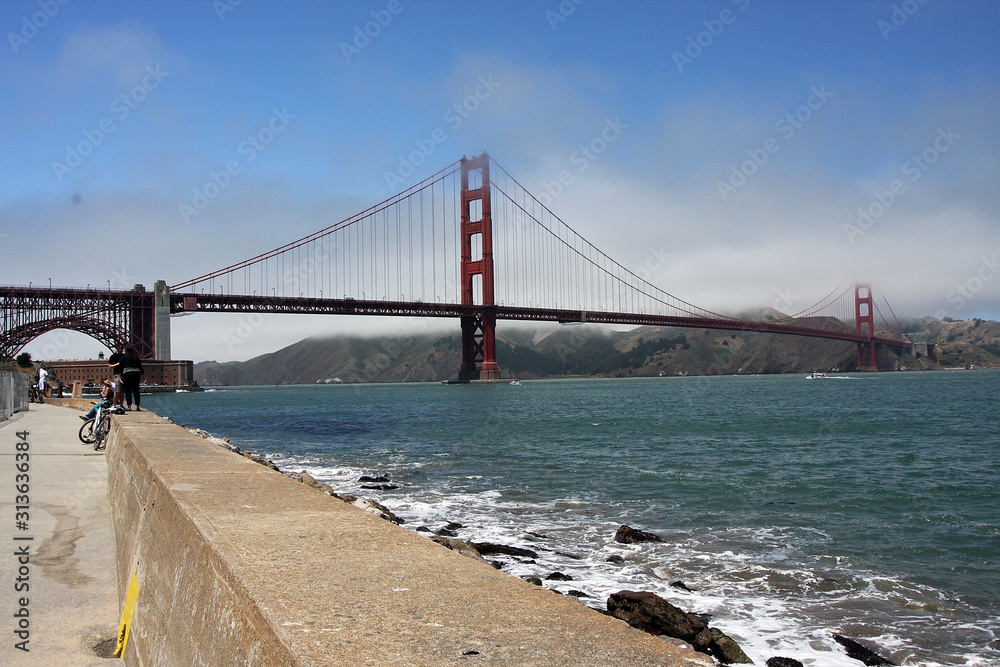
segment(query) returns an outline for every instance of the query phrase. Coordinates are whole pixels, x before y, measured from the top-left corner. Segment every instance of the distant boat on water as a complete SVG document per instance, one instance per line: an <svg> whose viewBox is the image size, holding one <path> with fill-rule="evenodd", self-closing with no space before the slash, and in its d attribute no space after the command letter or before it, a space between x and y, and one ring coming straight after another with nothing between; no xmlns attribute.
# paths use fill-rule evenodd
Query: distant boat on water
<svg viewBox="0 0 1000 667"><path fill-rule="evenodd" d="M848 376L831 376L824 372L815 371L806 377L806 379L852 379Z"/></svg>

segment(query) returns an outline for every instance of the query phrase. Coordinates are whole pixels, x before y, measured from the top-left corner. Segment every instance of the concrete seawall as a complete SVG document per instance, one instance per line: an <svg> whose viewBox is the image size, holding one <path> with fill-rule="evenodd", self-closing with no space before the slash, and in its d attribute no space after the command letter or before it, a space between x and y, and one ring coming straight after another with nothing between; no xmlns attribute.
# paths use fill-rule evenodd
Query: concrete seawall
<svg viewBox="0 0 1000 667"><path fill-rule="evenodd" d="M578 602L512 577L226 450L146 411L116 417L107 452L110 496L117 549L119 600L123 600L133 569L141 587L125 659L127 665L400 665L689 666L713 664L711 659L633 629Z"/></svg>

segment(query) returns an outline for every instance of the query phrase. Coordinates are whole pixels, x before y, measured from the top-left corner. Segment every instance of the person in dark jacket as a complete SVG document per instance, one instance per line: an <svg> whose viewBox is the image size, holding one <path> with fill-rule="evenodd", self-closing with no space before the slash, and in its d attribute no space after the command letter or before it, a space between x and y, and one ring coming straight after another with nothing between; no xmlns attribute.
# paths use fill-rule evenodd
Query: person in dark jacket
<svg viewBox="0 0 1000 667"><path fill-rule="evenodd" d="M133 347L129 346L125 351L119 362L119 367L124 388L126 410L130 410L134 399L135 409L140 411L140 382L144 381L144 371L141 360Z"/></svg>
<svg viewBox="0 0 1000 667"><path fill-rule="evenodd" d="M108 364L113 376L112 384L114 393L113 400L113 404L117 406L122 406L124 397L124 387L121 378L122 367L121 366L121 361L124 355L124 345L120 343L116 345L116 351L109 356L108 360Z"/></svg>

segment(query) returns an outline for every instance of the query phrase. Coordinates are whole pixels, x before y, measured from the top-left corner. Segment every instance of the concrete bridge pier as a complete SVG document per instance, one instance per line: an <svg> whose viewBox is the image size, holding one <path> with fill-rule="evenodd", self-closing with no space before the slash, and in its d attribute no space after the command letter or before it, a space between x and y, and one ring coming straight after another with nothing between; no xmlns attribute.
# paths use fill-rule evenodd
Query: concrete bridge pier
<svg viewBox="0 0 1000 667"><path fill-rule="evenodd" d="M159 280L154 283L154 357L159 360L171 360L170 336L170 291L165 281Z"/></svg>

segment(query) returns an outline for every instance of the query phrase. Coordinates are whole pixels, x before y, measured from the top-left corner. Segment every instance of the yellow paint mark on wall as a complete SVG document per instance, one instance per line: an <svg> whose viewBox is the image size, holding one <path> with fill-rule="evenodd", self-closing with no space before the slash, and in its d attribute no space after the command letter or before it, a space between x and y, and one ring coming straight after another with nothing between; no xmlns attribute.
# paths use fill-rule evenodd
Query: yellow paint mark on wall
<svg viewBox="0 0 1000 667"><path fill-rule="evenodd" d="M132 621L137 601L139 586L136 575L135 570L133 570L127 591L119 625L115 656L122 657L129 637Z"/></svg>

